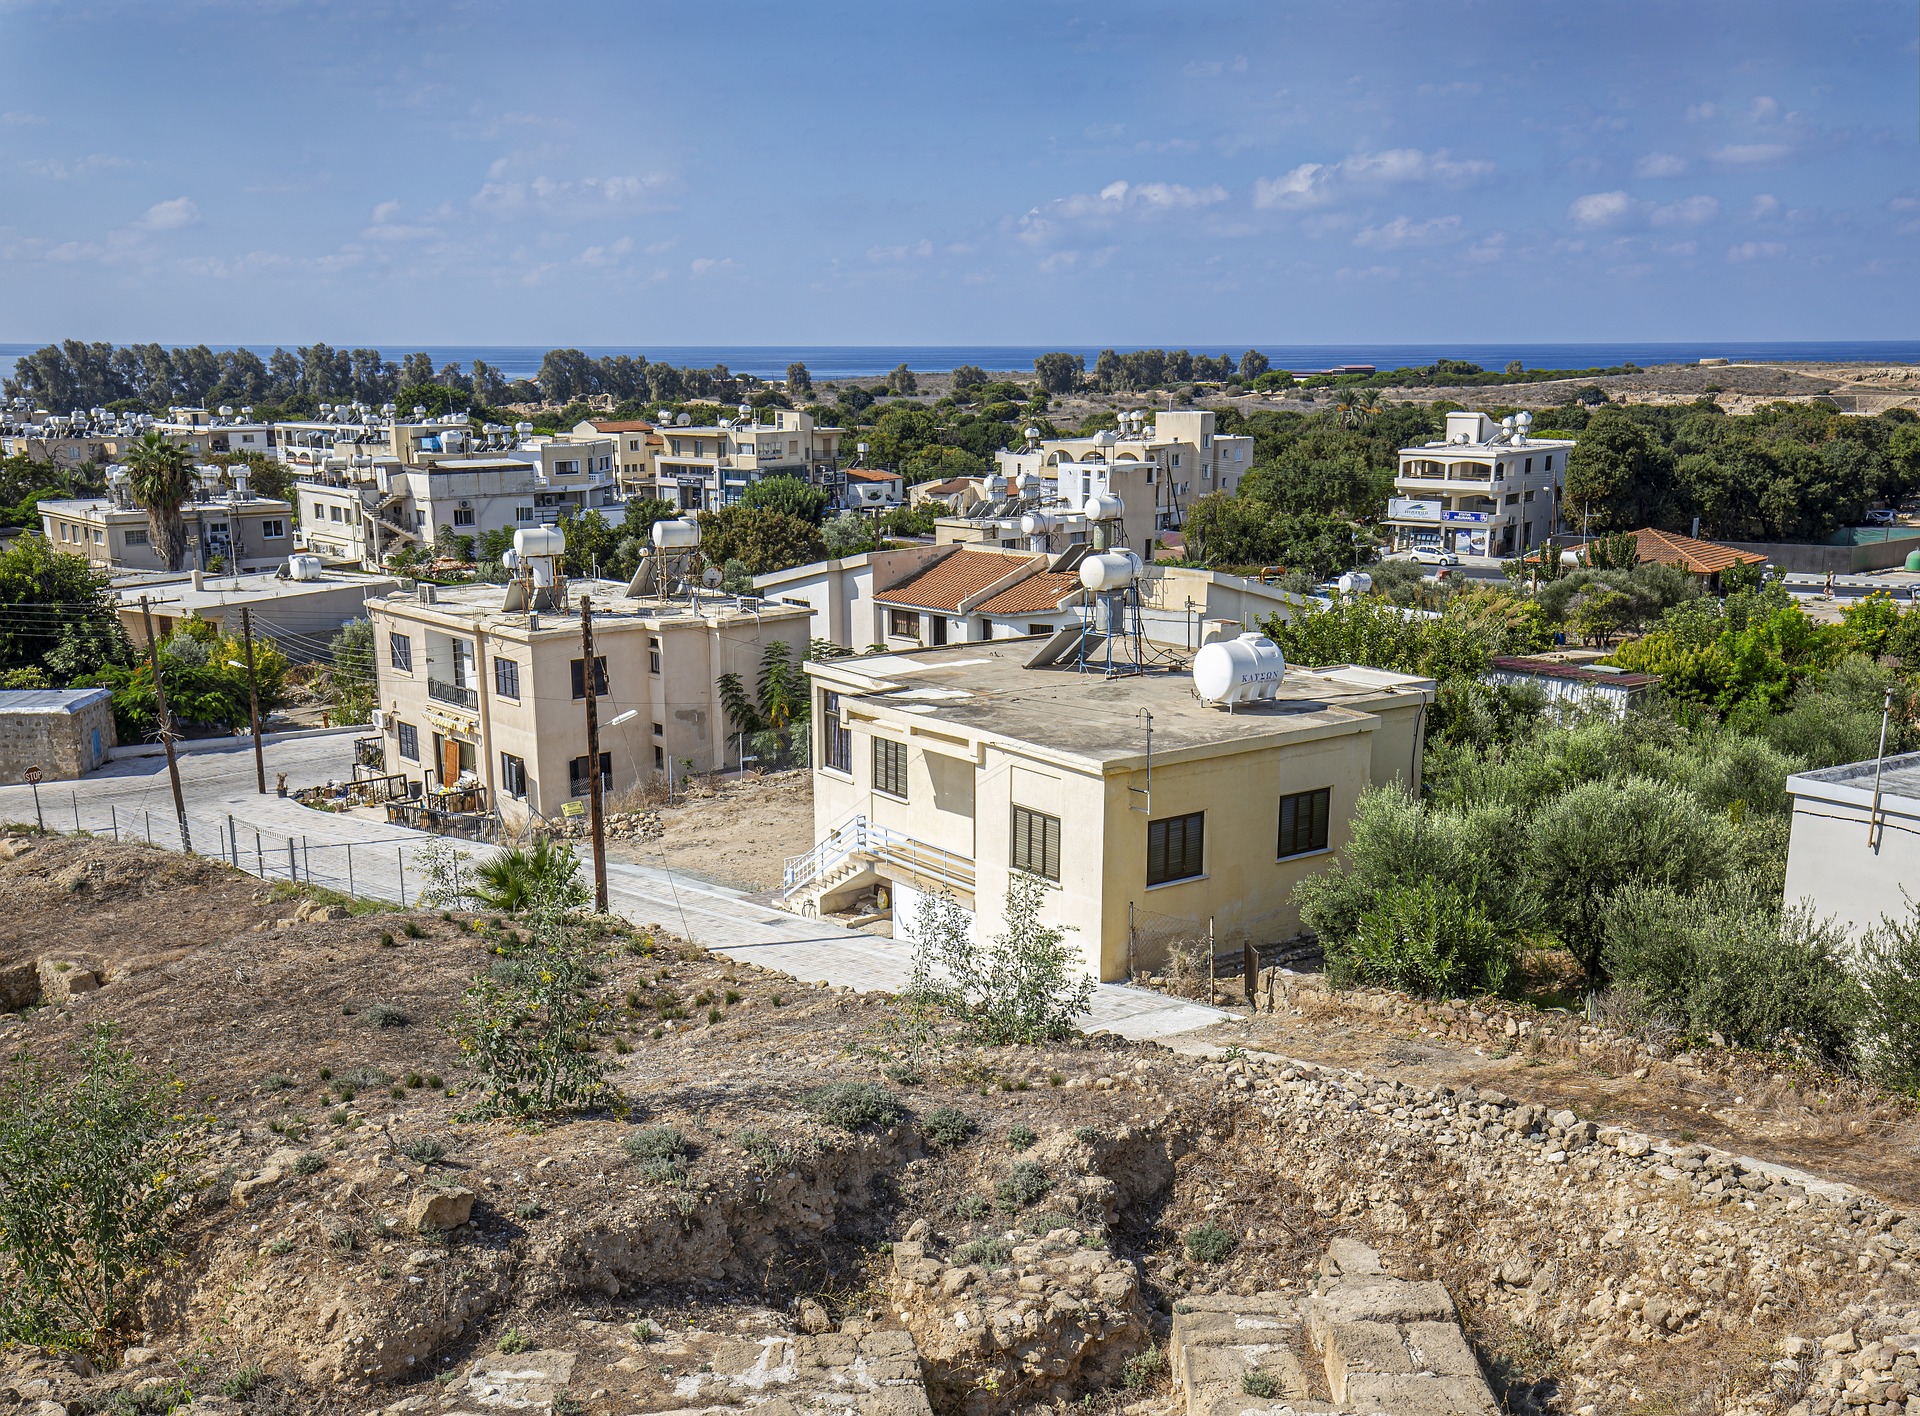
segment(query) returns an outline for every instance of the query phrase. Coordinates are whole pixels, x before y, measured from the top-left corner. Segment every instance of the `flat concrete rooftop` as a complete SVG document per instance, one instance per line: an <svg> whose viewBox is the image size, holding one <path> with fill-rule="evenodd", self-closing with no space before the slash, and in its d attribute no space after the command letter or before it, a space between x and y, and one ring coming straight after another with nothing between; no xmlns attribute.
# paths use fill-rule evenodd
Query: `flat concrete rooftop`
<svg viewBox="0 0 1920 1416"><path fill-rule="evenodd" d="M1822 786L1870 794L1874 788L1876 760L1868 760L1797 774L1789 778L1789 791L1807 795L1807 787L1817 793ZM1920 752L1887 756L1881 765L1880 786L1883 799L1898 798L1920 806Z"/></svg>
<svg viewBox="0 0 1920 1416"><path fill-rule="evenodd" d="M1374 711L1398 701L1410 704L1432 697L1433 680L1352 666L1319 670L1288 668L1275 701L1232 710L1200 703L1185 665L1108 679L1094 666L1082 674L1071 661L1040 668L1025 667L1047 641L1036 637L811 663L810 673L843 684L842 694L862 708L975 736L993 737L1035 746L1094 763L1116 763L1144 757L1147 723L1140 710L1151 711L1154 755L1200 749L1265 737L1315 736L1352 728Z"/></svg>
<svg viewBox="0 0 1920 1416"><path fill-rule="evenodd" d="M811 616L809 608L750 598L746 605L733 595L700 590L691 601L685 593L672 597L627 595L625 582L571 578L565 585L565 609L541 612L543 628L563 627L570 621L577 627L581 596L590 596L595 621L643 620L648 621L672 620L751 624L764 620ZM420 602L413 592L401 591L373 598L369 603L469 623L484 628L525 628L526 611L507 612L503 607L508 588L507 584L474 583L450 586L435 585L433 603Z"/></svg>

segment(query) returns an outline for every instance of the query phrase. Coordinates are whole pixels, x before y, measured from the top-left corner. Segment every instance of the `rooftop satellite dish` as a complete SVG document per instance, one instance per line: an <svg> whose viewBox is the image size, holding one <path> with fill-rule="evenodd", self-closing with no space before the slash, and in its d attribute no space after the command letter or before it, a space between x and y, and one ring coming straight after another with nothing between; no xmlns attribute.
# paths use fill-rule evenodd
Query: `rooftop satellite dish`
<svg viewBox="0 0 1920 1416"><path fill-rule="evenodd" d="M721 586L723 579L721 571L717 568L709 566L702 575L702 583L706 588L715 589Z"/></svg>
<svg viewBox="0 0 1920 1416"><path fill-rule="evenodd" d="M689 414L685 412L680 412L674 419L675 426L685 427L691 425L691 419Z"/></svg>
<svg viewBox="0 0 1920 1416"><path fill-rule="evenodd" d="M743 403L738 406L738 412L743 417L749 416L752 412L751 404Z"/></svg>

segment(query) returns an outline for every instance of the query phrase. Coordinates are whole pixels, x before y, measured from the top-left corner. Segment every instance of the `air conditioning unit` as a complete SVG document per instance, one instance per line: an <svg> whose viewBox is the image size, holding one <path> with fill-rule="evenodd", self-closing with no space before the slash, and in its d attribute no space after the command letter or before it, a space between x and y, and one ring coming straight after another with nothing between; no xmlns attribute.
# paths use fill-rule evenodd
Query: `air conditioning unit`
<svg viewBox="0 0 1920 1416"><path fill-rule="evenodd" d="M384 710L376 708L371 713L370 724L375 732L385 732L387 725L387 716Z"/></svg>

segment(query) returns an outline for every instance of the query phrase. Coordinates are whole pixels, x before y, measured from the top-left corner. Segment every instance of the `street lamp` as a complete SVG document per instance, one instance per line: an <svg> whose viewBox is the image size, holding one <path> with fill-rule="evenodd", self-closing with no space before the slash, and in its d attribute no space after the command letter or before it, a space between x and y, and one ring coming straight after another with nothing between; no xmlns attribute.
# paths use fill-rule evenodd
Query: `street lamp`
<svg viewBox="0 0 1920 1416"><path fill-rule="evenodd" d="M638 709L630 709L612 718L605 726L609 728L617 727L638 717Z"/></svg>

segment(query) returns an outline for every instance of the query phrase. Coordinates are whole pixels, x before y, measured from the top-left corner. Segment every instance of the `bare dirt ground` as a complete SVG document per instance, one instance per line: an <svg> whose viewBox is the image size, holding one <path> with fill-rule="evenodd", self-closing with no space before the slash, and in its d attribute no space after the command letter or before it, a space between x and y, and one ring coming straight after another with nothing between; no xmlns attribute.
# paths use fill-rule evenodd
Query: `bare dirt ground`
<svg viewBox="0 0 1920 1416"><path fill-rule="evenodd" d="M1251 1021L1218 1025L1205 1035L1216 1043L1269 1050L1291 1058L1360 1071L1412 1085L1490 1088L1556 1108L1567 1107L1599 1124L1628 1128L1677 1143L1703 1143L1859 1186L1901 1205L1920 1205L1920 1112L1819 1073L1770 1069L1766 1060L1709 1053L1707 1067L1678 1067L1657 1061L1618 1071L1603 1060L1449 1041L1416 1018L1392 1021L1338 1005L1337 995L1306 1013L1257 1014Z"/></svg>
<svg viewBox="0 0 1920 1416"><path fill-rule="evenodd" d="M674 806L656 802L646 809L658 814L662 831L657 838L616 840L610 846L610 858L669 869L710 883L757 892L779 886L786 857L805 851L815 839L810 772L802 769L722 779L709 786L696 782Z"/></svg>

